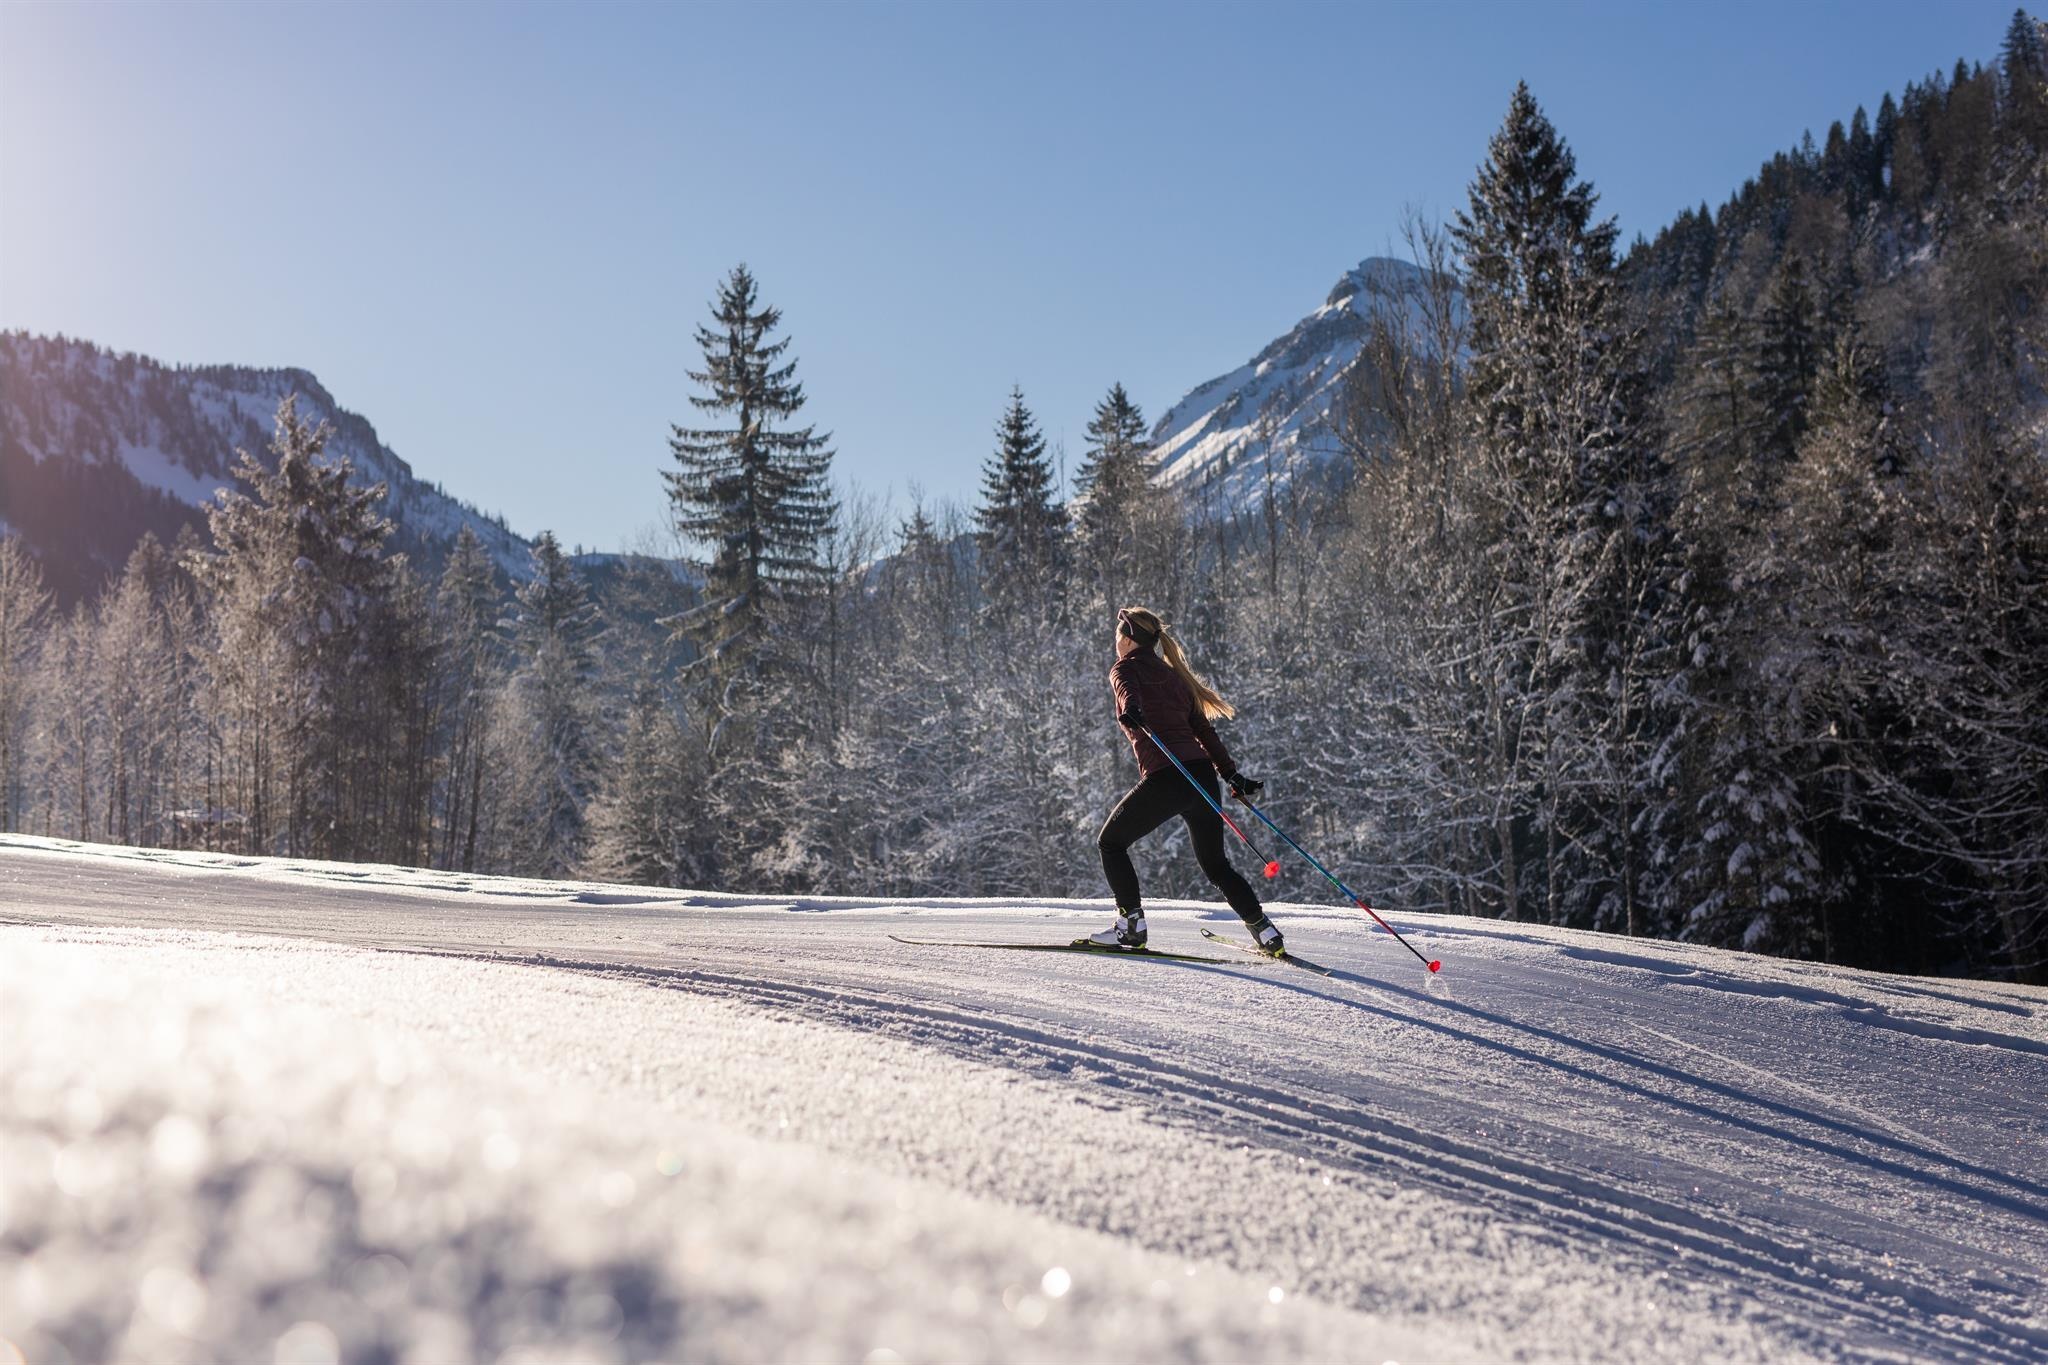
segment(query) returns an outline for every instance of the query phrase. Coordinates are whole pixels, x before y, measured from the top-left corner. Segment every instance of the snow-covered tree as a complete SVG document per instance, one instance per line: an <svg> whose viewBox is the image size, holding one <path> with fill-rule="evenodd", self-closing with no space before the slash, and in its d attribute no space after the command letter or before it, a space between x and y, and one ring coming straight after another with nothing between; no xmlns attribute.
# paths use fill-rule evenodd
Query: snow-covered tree
<svg viewBox="0 0 2048 1365"><path fill-rule="evenodd" d="M1127 518L1127 510L1144 492L1149 478L1147 429L1141 411L1118 382L1096 407L1086 429L1087 444L1083 462L1075 476L1075 489L1081 501L1081 526L1085 538L1092 542L1116 533Z"/></svg>
<svg viewBox="0 0 2048 1365"><path fill-rule="evenodd" d="M516 858L521 869L547 875L566 875L578 866L583 856L586 808L597 788L602 747L595 689L599 663L592 644L600 627L600 616L573 564L551 532L543 531L534 543L532 578L517 591L513 614L500 624L509 634L513 664L507 725L520 765L510 777L514 790Z"/></svg>
<svg viewBox="0 0 2048 1365"><path fill-rule="evenodd" d="M1170 563L1173 546L1184 540L1187 511L1178 495L1151 482L1150 446L1142 413L1119 383L1096 406L1086 430L1088 446L1076 480L1077 498L1074 555L1078 586L1093 610L1110 610L1158 594L1158 572Z"/></svg>
<svg viewBox="0 0 2048 1365"><path fill-rule="evenodd" d="M1641 375L1619 305L1612 220L1595 220L1596 193L1577 173L1572 153L1523 85L1518 87L1452 231L1461 250L1472 325L1471 387L1491 492L1479 515L1490 528L1497 666L1506 678L1501 725L1521 790L1504 792L1498 838L1525 846L1507 865L1532 857L1543 875L1542 915L1554 922L1604 922L1634 928L1637 870L1631 866L1632 794L1642 786L1657 594L1663 574L1665 474L1642 425Z"/></svg>
<svg viewBox="0 0 2048 1365"><path fill-rule="evenodd" d="M267 852L276 838L288 853L332 854L348 833L341 820L345 781L340 750L351 741L349 696L371 656L375 623L393 588L392 566L382 552L392 525L377 512L385 486L356 487L349 461L326 462L322 456L331 428L309 425L298 416L296 394L281 401L273 440L274 470L244 451L234 472L249 492L226 492L209 514L215 551L198 565L212 596L236 776L236 798L246 804L250 847Z"/></svg>
<svg viewBox="0 0 2048 1365"><path fill-rule="evenodd" d="M450 869L475 870L486 795L485 787L491 728L500 681L500 660L494 628L499 616L499 594L492 567L474 531L464 526L444 569L437 594L443 676L446 757L439 866Z"/></svg>
<svg viewBox="0 0 2048 1365"><path fill-rule="evenodd" d="M31 692L37 653L45 628L50 599L38 564L14 535L0 536L0 830L21 829Z"/></svg>
<svg viewBox="0 0 2048 1365"><path fill-rule="evenodd" d="M704 856L712 842L703 814L702 793L709 769L688 728L680 722L676 704L651 678L643 678L633 697L615 759L590 810L584 872L600 879L650 885L685 887L703 885L717 873L714 861Z"/></svg>
<svg viewBox="0 0 2048 1365"><path fill-rule="evenodd" d="M168 714L173 662L170 643L165 637L149 581L152 563L164 555L152 536L137 549L120 579L101 599L94 620L94 673L107 767L102 836L110 842L155 845L165 842L152 778L161 763L157 729Z"/></svg>
<svg viewBox="0 0 2048 1365"><path fill-rule="evenodd" d="M689 399L700 411L727 416L730 425L706 428L672 427L671 450L678 468L665 473L678 532L708 548L702 606L679 622L708 660L759 644L756 637L794 604L816 593L822 584L821 544L838 510L828 482L832 452L813 426L778 428L795 420L807 401L793 360L784 360L790 339L769 340L781 320L780 310L760 305L757 281L741 264L719 285L711 326L699 326L695 337L705 360L689 377L707 391Z"/></svg>
<svg viewBox="0 0 2048 1365"><path fill-rule="evenodd" d="M2002 47L1999 68L2001 80L1999 118L2001 150L2016 157L2037 156L2048 151L2048 24L2019 8L2010 21Z"/></svg>
<svg viewBox="0 0 2048 1365"><path fill-rule="evenodd" d="M1044 438L1019 386L1013 390L996 430L997 446L984 465L981 501L974 511L985 586L992 600L1008 608L1030 603L1045 604L1044 588L1063 563L1067 525L1066 513L1056 499L1055 474Z"/></svg>
<svg viewBox="0 0 2048 1365"><path fill-rule="evenodd" d="M1756 324L1757 347L1751 373L1751 399L1758 426L1758 455L1767 468L1789 463L1808 424L1808 406L1823 351L1816 306L1803 261L1797 255L1789 257L1772 285Z"/></svg>

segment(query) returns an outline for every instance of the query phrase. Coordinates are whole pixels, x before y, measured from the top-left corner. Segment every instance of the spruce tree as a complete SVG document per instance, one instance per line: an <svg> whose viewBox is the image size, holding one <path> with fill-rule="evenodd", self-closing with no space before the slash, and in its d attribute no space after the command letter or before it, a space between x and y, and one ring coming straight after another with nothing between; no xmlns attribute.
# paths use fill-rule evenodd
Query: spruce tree
<svg viewBox="0 0 2048 1365"><path fill-rule="evenodd" d="M1758 319L1757 345L1752 382L1752 399L1757 413L1759 450L1768 463L1782 464L1790 462L1808 423L1808 405L1822 352L1816 306L1803 261L1796 254L1787 258L1773 282Z"/></svg>
<svg viewBox="0 0 2048 1365"><path fill-rule="evenodd" d="M910 513L901 520L896 531L897 549L889 564L885 583L891 603L904 612L905 622L923 621L925 612L953 602L962 587L959 561L952 548L955 537L933 517L921 499L914 502Z"/></svg>
<svg viewBox="0 0 2048 1365"><path fill-rule="evenodd" d="M323 453L332 428L302 421L293 393L277 409L273 470L244 451L234 473L251 491L226 493L208 515L217 553L202 561L203 576L214 597L220 640L217 670L227 684L233 722L240 731L242 796L248 802L251 851L268 851L268 839L281 832L286 852L346 857L341 756L351 742L353 691L363 683L380 617L394 588L394 564L382 551L393 525L378 512L386 486L357 487L350 461L328 462Z"/></svg>
<svg viewBox="0 0 2048 1365"><path fill-rule="evenodd" d="M1899 710L1915 722L1902 733L1905 760L1884 771L1890 827L1901 842L1935 857L1928 875L1910 888L1922 910L1931 901L1961 932L1958 941L1977 968L2034 984L2048 984L2048 794L2041 757L2048 743L2048 591L2048 470L2032 437L1967 434L1919 470L1898 551L1903 561L1886 585L1903 596L1893 614L1894 634L1886 643L1884 682L1898 692Z"/></svg>
<svg viewBox="0 0 2048 1365"><path fill-rule="evenodd" d="M1845 443L1862 454L1858 457L1869 473L1884 479L1901 474L1910 458L1910 445L1898 427L1889 380L1882 357L1865 340L1860 326L1852 317L1837 333L1833 345L1816 378L1812 407L1812 433L1816 438L1825 433L1833 443Z"/></svg>
<svg viewBox="0 0 2048 1365"><path fill-rule="evenodd" d="M2037 153L2048 149L2048 27L2022 9L2015 11L2002 44L2000 70L2002 87L1999 112L2001 134L2010 146Z"/></svg>
<svg viewBox="0 0 2048 1365"><path fill-rule="evenodd" d="M1077 475L1079 532L1085 563L1100 591L1099 604L1120 605L1122 598L1135 591L1136 565L1142 554L1142 514L1150 492L1146 432L1143 416L1119 382L1097 406L1086 431L1088 442L1085 460Z"/></svg>
<svg viewBox="0 0 2048 1365"><path fill-rule="evenodd" d="M1651 605L1662 545L1663 477L1641 436L1641 377L1616 296L1615 224L1593 218L1597 195L1524 84L1518 86L1451 231L1463 254L1472 343L1471 381L1486 468L1482 508L1495 638L1474 643L1509 681L1501 727L1501 795L1494 824L1508 914L1520 914L1526 867L1542 872L1545 918L1603 917L1608 889L1618 888L1618 922L1638 927L1627 793L1640 786Z"/></svg>
<svg viewBox="0 0 2048 1365"><path fill-rule="evenodd" d="M728 416L729 425L707 428L672 427L671 450L679 469L665 472L678 531L709 549L702 605L676 622L707 658L720 659L736 648L752 648L764 628L819 591L826 572L820 547L838 512L828 483L832 452L814 426L786 427L806 404L794 360L784 360L790 339L769 340L781 319L780 311L760 304L756 279L742 263L721 283L713 309L713 325L696 329L704 368L688 372L707 392L689 400L701 411Z"/></svg>
<svg viewBox="0 0 2048 1365"><path fill-rule="evenodd" d="M975 513L984 577L993 598L1010 603L1024 594L1042 593L1049 574L1061 561L1067 524L1066 513L1055 499L1055 479L1045 440L1018 387L1014 391L997 428L997 447L984 466L982 500Z"/></svg>
<svg viewBox="0 0 2048 1365"><path fill-rule="evenodd" d="M494 626L498 619L499 594L493 567L473 529L462 527L439 584L436 601L444 672L447 770L442 805L442 839L439 865L450 870L475 871L493 698L499 673Z"/></svg>
<svg viewBox="0 0 2048 1365"><path fill-rule="evenodd" d="M1852 217L1860 215L1865 207L1875 198L1880 187L1881 171L1877 158L1875 141L1870 131L1868 115L1860 104L1853 114L1848 144L1848 174L1847 189L1848 205Z"/></svg>
<svg viewBox="0 0 2048 1365"><path fill-rule="evenodd" d="M2001 47L2001 69L2009 87L2014 81L2048 77L2048 25L2032 16L2023 8L2015 8Z"/></svg>
<svg viewBox="0 0 2048 1365"><path fill-rule="evenodd" d="M1538 106L1525 83L1518 83L1502 126L1490 140L1488 154L1468 190L1468 205L1457 213L1451 233L1462 251L1475 361L1482 361L1512 338L1516 322L1527 315L1560 317L1570 291L1610 277L1618 230L1613 220L1593 221L1597 197L1591 183L1577 178L1575 158ZM1475 376L1496 417L1513 415L1500 409L1505 399L1497 393L1507 378L1496 364L1475 363Z"/></svg>
<svg viewBox="0 0 2048 1365"><path fill-rule="evenodd" d="M921 502L914 504L910 514L900 520L897 532L898 545L897 556L906 564L920 568L936 560L944 552L935 527L925 507Z"/></svg>
<svg viewBox="0 0 2048 1365"><path fill-rule="evenodd" d="M1145 455L1149 447L1143 415L1119 381L1097 406L1086 429L1087 445L1084 461L1076 476L1076 490L1085 503L1103 501L1115 506L1146 480Z"/></svg>
<svg viewBox="0 0 2048 1365"><path fill-rule="evenodd" d="M593 642L600 627L599 614L572 562L551 532L542 531L533 548L533 577L517 591L514 615L501 623L510 633L516 666L512 681L513 714L525 769L520 778L528 871L562 876L577 868L583 853L585 808L595 789L601 749L594 686L598 672Z"/></svg>
<svg viewBox="0 0 2048 1365"><path fill-rule="evenodd" d="M1849 182L1852 166L1850 139L1841 122L1837 119L1830 126L1820 158L1820 178L1823 189L1832 192L1844 189Z"/></svg>
<svg viewBox="0 0 2048 1365"><path fill-rule="evenodd" d="M1777 615L1787 591L1782 557L1772 554L1770 532L1779 514L1781 482L1808 420L1816 322L1802 268L1789 258L1755 324L1726 295L1709 308L1693 351L1693 376L1678 415L1678 446L1688 476L1677 516L1682 571L1666 604L1680 662L1659 703L1668 796L1662 816L1660 911L1675 933L1706 941L1803 952L1820 944L1807 915L1820 872L1800 783L1800 720L1791 712Z"/></svg>
<svg viewBox="0 0 2048 1365"><path fill-rule="evenodd" d="M697 796L704 774L691 766L695 753L670 701L653 679L643 677L634 689L618 759L608 770L602 794L590 806L588 851L582 868L587 876L642 885L700 886L710 868L694 850L704 847L697 828L701 813Z"/></svg>
<svg viewBox="0 0 2048 1365"><path fill-rule="evenodd" d="M1891 189L1890 168L1899 130L1899 115L1897 103L1888 91L1882 98L1873 126L1872 167L1873 195L1889 195Z"/></svg>
<svg viewBox="0 0 2048 1365"><path fill-rule="evenodd" d="M1724 296L1710 304L1702 318L1692 354L1691 376L1685 392L1680 437L1690 462L1718 490L1726 487L1732 471L1740 465L1756 432L1752 405L1754 343L1752 331L1739 309Z"/></svg>
<svg viewBox="0 0 2048 1365"><path fill-rule="evenodd" d="M1778 902L1761 907L1774 924L1775 947L1816 948L1826 960L1861 965L1874 960L1873 945L1898 934L1905 921L1893 887L1900 858L1867 815L1882 806L1885 772L1900 768L1899 738L1915 728L1911 714L1892 701L1899 665L1925 676L1895 648L1900 618L1897 560L1910 449L1897 428L1882 360L1864 341L1853 313L1840 328L1816 381L1809 427L1776 498L1775 519L1747 548L1753 612L1769 624L1752 635L1762 661L1749 685L1753 709L1773 716L1787 751L1775 768L1796 788L1812 865Z"/></svg>

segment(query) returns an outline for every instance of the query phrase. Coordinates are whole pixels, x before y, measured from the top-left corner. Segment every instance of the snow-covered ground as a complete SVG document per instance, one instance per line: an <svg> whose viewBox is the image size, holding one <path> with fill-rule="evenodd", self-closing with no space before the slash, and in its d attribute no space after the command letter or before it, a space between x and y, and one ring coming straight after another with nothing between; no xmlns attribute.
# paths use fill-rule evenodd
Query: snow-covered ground
<svg viewBox="0 0 2048 1365"><path fill-rule="evenodd" d="M0 835L0 1360L1215 1359L2048 1359L2048 995L2033 989L1874 975L1516 925L1408 915L1395 922L1444 963L1449 996L1425 992L1415 960L1350 914L1311 905L1277 910L1297 949L1338 969L1328 978L1211 948L1196 933L1228 913L1185 904L1150 907L1155 944L1232 959L1215 965L901 946L886 936L1060 941L1103 920L1102 904L752 898L84 846Z"/></svg>

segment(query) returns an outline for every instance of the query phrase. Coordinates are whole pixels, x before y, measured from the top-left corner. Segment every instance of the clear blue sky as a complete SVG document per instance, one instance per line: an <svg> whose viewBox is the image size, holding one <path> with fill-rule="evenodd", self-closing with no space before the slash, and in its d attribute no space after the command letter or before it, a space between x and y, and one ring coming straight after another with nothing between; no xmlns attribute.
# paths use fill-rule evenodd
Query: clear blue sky
<svg viewBox="0 0 2048 1365"><path fill-rule="evenodd" d="M490 5L28 4L0 3L0 327L67 333L174 362L304 366L425 476L533 531L607 549L662 521L667 422L689 419L691 335L724 271L744 258L783 312L817 423L836 434L840 476L877 491L970 499L1013 382L1076 461L1092 403L1120 379L1153 419L1192 386L1236 365L1314 306L1346 267L1391 245L1405 206L1442 216L1455 207L1517 80L1526 78L1631 238L1703 199L1718 203L1772 153L1933 69L1994 57L2014 0L1732 4L1144 4Z"/></svg>

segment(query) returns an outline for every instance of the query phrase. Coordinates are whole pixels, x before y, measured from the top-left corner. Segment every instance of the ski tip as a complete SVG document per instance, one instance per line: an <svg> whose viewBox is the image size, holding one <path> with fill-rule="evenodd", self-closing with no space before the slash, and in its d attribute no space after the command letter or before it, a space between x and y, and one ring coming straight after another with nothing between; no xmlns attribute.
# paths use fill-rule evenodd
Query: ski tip
<svg viewBox="0 0 2048 1365"><path fill-rule="evenodd" d="M1280 866L1277 860L1270 860L1263 867L1264 876L1269 879L1278 878Z"/></svg>
<svg viewBox="0 0 2048 1365"><path fill-rule="evenodd" d="M1433 974L1438 973L1441 968L1441 962L1437 960L1430 960L1427 965L1429 972Z"/></svg>

